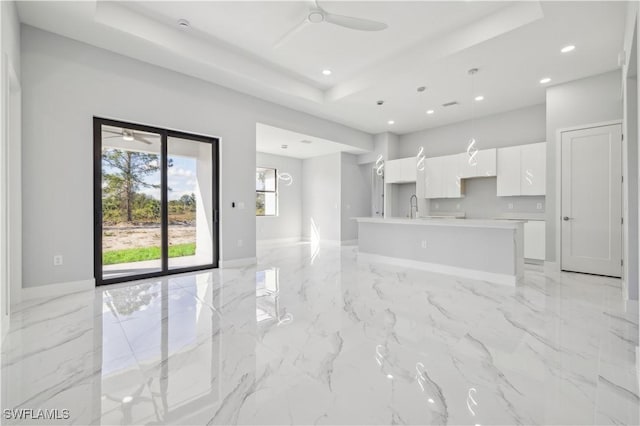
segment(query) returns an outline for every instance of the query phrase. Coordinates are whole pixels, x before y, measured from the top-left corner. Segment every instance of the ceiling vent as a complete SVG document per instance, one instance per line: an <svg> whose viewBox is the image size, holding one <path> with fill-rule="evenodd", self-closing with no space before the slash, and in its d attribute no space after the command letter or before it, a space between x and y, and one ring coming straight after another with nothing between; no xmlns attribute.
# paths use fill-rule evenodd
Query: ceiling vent
<svg viewBox="0 0 640 426"><path fill-rule="evenodd" d="M443 107L447 107L454 106L460 104L456 101L452 101L442 104Z"/></svg>
<svg viewBox="0 0 640 426"><path fill-rule="evenodd" d="M309 144L310 144L313 142L309 140L301 140L300 143Z"/></svg>

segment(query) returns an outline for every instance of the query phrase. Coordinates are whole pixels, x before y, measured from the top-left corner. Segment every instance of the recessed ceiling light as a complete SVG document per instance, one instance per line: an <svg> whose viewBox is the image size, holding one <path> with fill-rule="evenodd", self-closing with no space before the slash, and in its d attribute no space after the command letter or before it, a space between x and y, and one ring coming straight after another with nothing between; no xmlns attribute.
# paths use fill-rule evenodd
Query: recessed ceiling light
<svg viewBox="0 0 640 426"><path fill-rule="evenodd" d="M126 397L122 398L122 403L126 403L125 404L130 402L134 399L133 398L132 396L124 396Z"/></svg>
<svg viewBox="0 0 640 426"><path fill-rule="evenodd" d="M430 109L431 110L427 110L426 113L427 114L434 114L434 110Z"/></svg>
<svg viewBox="0 0 640 426"><path fill-rule="evenodd" d="M324 69L323 71L322 69L322 74L326 76L328 76L332 74L332 71L328 69Z"/></svg>
<svg viewBox="0 0 640 426"><path fill-rule="evenodd" d="M282 144L281 147L283 149L287 149L288 147L288 145L284 144Z"/></svg>
<svg viewBox="0 0 640 426"><path fill-rule="evenodd" d="M188 20L184 19L179 19L177 22L178 27L183 30L186 30L190 28L190 24Z"/></svg>
<svg viewBox="0 0 640 426"><path fill-rule="evenodd" d="M389 119L388 124L391 125L395 124L395 121L394 120L390 120Z"/></svg>
<svg viewBox="0 0 640 426"><path fill-rule="evenodd" d="M561 53L567 53L572 51L576 48L575 47L574 45L567 45L561 49Z"/></svg>
<svg viewBox="0 0 640 426"><path fill-rule="evenodd" d="M550 82L551 80L552 79L547 77L540 80L541 85L542 84L545 84Z"/></svg>
<svg viewBox="0 0 640 426"><path fill-rule="evenodd" d="M475 97L475 101L480 101L484 100L484 96L480 95Z"/></svg>

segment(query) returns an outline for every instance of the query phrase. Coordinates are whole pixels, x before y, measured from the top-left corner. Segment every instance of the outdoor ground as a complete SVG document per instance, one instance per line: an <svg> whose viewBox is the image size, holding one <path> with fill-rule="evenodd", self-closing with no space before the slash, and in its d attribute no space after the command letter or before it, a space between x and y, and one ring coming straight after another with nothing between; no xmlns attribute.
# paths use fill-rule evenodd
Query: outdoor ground
<svg viewBox="0 0 640 426"><path fill-rule="evenodd" d="M137 226L126 224L125 225L107 226L103 227L103 251L109 251L145 247L159 247L161 243L161 234L159 225L143 225ZM195 243L196 237L196 230L195 225L169 225L169 244L174 245L191 243Z"/></svg>

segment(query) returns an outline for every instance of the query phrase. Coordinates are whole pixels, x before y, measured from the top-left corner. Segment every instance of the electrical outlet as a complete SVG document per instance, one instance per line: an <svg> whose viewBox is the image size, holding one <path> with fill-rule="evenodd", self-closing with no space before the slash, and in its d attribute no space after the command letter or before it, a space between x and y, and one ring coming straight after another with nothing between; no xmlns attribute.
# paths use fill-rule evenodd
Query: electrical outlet
<svg viewBox="0 0 640 426"><path fill-rule="evenodd" d="M540 210L542 209L542 203L537 203L536 206L537 209Z"/></svg>
<svg viewBox="0 0 640 426"><path fill-rule="evenodd" d="M244 209L245 207L245 203L243 202L238 202L237 204L239 209Z"/></svg>
<svg viewBox="0 0 640 426"><path fill-rule="evenodd" d="M237 246L240 247L244 246L243 245L243 240L239 239L237 242Z"/></svg>
<svg viewBox="0 0 640 426"><path fill-rule="evenodd" d="M512 210L514 206L513 207L513 203L508 203L508 209L511 210Z"/></svg>
<svg viewBox="0 0 640 426"><path fill-rule="evenodd" d="M421 243L421 247L422 249L426 249L427 247L427 242L426 240L422 240Z"/></svg>
<svg viewBox="0 0 640 426"><path fill-rule="evenodd" d="M439 209L439 203L435 203L435 209Z"/></svg>
<svg viewBox="0 0 640 426"><path fill-rule="evenodd" d="M63 265L63 256L61 255L54 255L53 258L53 265L55 266L59 266Z"/></svg>
<svg viewBox="0 0 640 426"><path fill-rule="evenodd" d="M458 204L460 203L456 204L456 210L460 210L460 204Z"/></svg>

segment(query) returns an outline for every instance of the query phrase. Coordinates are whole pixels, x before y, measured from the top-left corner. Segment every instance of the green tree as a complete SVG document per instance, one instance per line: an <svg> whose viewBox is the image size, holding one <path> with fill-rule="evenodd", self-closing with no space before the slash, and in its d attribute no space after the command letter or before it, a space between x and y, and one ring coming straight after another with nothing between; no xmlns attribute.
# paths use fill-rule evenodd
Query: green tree
<svg viewBox="0 0 640 426"><path fill-rule="evenodd" d="M160 168L159 161L159 156L156 154L128 151L117 149L109 149L103 151L102 158L103 166L109 166L103 168L103 172L104 192L107 197L114 197L119 200L120 209L124 217L127 222L132 222L135 197L137 191L143 188L159 188L160 184L150 184L145 181L145 177L157 172ZM105 168L110 170L108 173L104 171Z"/></svg>
<svg viewBox="0 0 640 426"><path fill-rule="evenodd" d="M183 205L185 210L188 208L189 211L195 211L196 204L196 200L194 192L190 194L184 194L179 200L182 205Z"/></svg>

